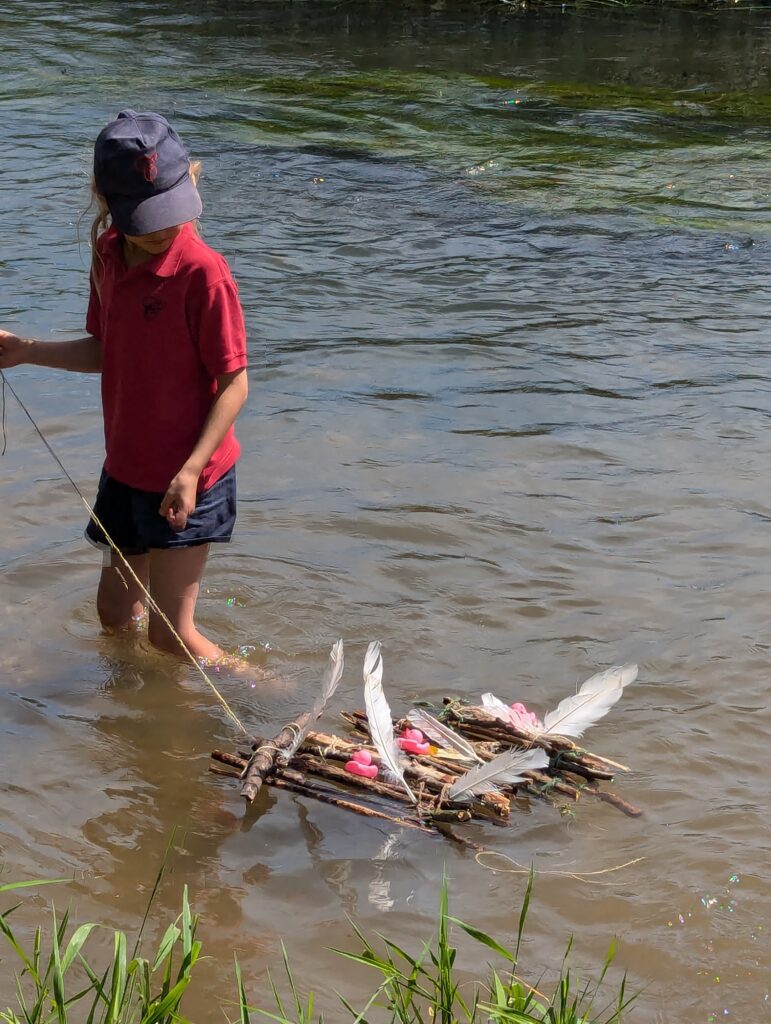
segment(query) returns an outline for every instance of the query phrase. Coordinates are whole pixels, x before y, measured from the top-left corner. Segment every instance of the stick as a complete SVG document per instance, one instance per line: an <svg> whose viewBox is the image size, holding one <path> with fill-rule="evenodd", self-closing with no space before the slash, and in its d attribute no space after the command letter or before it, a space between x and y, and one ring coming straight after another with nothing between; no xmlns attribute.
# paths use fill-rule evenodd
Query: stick
<svg viewBox="0 0 771 1024"><path fill-rule="evenodd" d="M294 779L303 780L301 773L288 769L281 769L280 774L269 777L266 781L269 785L295 792L302 795L370 817L377 817L401 826L412 828L431 835L440 835L465 848L478 852L486 852L483 847L468 838L455 835L447 825L446 820L440 815L437 819L440 827L432 827L409 818L393 817L377 810L336 797L309 785L303 781L294 781ZM459 815L451 819L452 822L465 820L463 815L470 813L468 811L452 812Z"/></svg>
<svg viewBox="0 0 771 1024"><path fill-rule="evenodd" d="M430 835L438 835L437 830L419 822L406 818L393 816L358 803L340 798L316 788L307 783L301 774L290 769L283 769L276 775L271 776L266 780L272 787L288 790L302 796L313 798L323 803L338 807L368 817L381 819L400 826L414 829Z"/></svg>
<svg viewBox="0 0 771 1024"><path fill-rule="evenodd" d="M453 783L458 774L462 774L466 767L447 769L443 761L438 768L433 762L437 760L425 754L418 757L406 759L405 776L412 781L422 782L435 792ZM336 737L311 731L303 742L300 750L338 761L348 761L357 750L362 749L362 743L351 743ZM383 761L376 749L367 745L373 764L381 766Z"/></svg>
<svg viewBox="0 0 771 1024"><path fill-rule="evenodd" d="M222 751L216 750L211 753L211 759L234 768L238 768L241 772L247 765L247 760L232 754Z"/></svg>
<svg viewBox="0 0 771 1024"><path fill-rule="evenodd" d="M585 751L566 737L555 736L541 737L531 735L497 719L492 715L478 708L461 706L449 698L443 699L459 730L464 733L470 727L481 727L484 731L483 735L493 735L511 743L512 739L521 745L528 746L537 745L550 752L559 751L569 751L583 762L586 758L586 768L592 768L591 759L627 772L631 769L626 766Z"/></svg>
<svg viewBox="0 0 771 1024"><path fill-rule="evenodd" d="M563 770L590 781L598 780L603 781L612 781L614 777L613 773L587 766L586 764L572 756L560 754L556 757L556 762L551 769L558 772Z"/></svg>
<svg viewBox="0 0 771 1024"><path fill-rule="evenodd" d="M298 733L305 727L310 719L310 712L305 712L297 717L286 726L282 730L276 737L266 743L259 745L249 760L244 770L241 794L249 804L253 802L266 778L275 768L276 760L280 752L290 746L297 737Z"/></svg>
<svg viewBox="0 0 771 1024"><path fill-rule="evenodd" d="M637 818L643 815L642 809L636 807L626 801L614 792L603 790L593 785L588 785L584 787L584 791L591 793L603 802L605 802L615 807L626 815L633 818Z"/></svg>
<svg viewBox="0 0 771 1024"><path fill-rule="evenodd" d="M495 754L514 747L530 749L534 746L541 748L558 762L552 770L559 771L560 763L588 779L613 780L614 774L596 765L581 750L564 747L562 739L554 743L552 738L547 739L529 738L515 730L507 731L505 727L488 726L478 723L469 724L457 721L456 728L466 737L473 740L479 753L488 760ZM493 745L493 751L484 751L480 749L480 741Z"/></svg>
<svg viewBox="0 0 771 1024"><path fill-rule="evenodd" d="M584 752L583 758L587 765L590 766L592 762L597 762L601 765L606 765L624 772L627 773L631 771L629 767L621 763L615 761L603 756L598 755L595 753Z"/></svg>
<svg viewBox="0 0 771 1024"><path fill-rule="evenodd" d="M579 800L580 792L578 788L563 780L558 777L554 777L536 770L530 770L525 773L532 781L535 785L528 787L530 791L538 795L542 795L539 786L569 796L575 801Z"/></svg>
<svg viewBox="0 0 771 1024"><path fill-rule="evenodd" d="M472 820L472 813L468 810L437 809L431 812L428 816L430 820L434 822L451 823L464 823Z"/></svg>
<svg viewBox="0 0 771 1024"><path fill-rule="evenodd" d="M383 782L352 775L343 768L314 755L302 753L297 755L293 760L297 768L303 769L309 773L314 774L351 786L367 790L382 797L402 803L413 805L406 792L400 787Z"/></svg>
<svg viewBox="0 0 771 1024"><path fill-rule="evenodd" d="M441 796L444 792L466 768L454 766L449 771L443 762L441 770L426 762L432 760L425 756L414 759L410 759L405 767L405 777L411 782L419 782L431 793ZM308 750L324 758L339 761L347 761L354 751L361 748L362 744L355 744L322 733L312 732L305 738L301 750ZM474 799L491 814L499 818L508 819L510 811L509 800L501 793L490 792L479 796ZM370 751L373 764L380 766L382 759L373 747ZM465 809L465 805L457 805L456 809Z"/></svg>

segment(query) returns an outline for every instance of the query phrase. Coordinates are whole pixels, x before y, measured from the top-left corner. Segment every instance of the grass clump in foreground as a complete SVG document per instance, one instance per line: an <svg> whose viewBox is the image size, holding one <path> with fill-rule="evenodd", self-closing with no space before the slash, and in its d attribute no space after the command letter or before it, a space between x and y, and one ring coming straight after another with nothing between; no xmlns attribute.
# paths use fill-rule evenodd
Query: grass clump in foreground
<svg viewBox="0 0 771 1024"><path fill-rule="evenodd" d="M339 995L344 1014L357 1024L373 1019L403 1024L618 1024L635 996L627 997L625 976L613 1001L598 1010L594 1007L616 948L612 942L598 978L592 982L579 982L566 964L573 940L569 942L550 996L518 978L517 966L532 889L532 872L526 889L513 951L478 929L449 915L446 883L442 888L437 931L415 957L384 936L382 953L354 926L363 947L361 954L335 950L342 957L375 971L379 981L363 1009L357 1011L344 995ZM15 1009L0 1010L0 1022L15 1024L187 1024L180 1006L202 952L196 933L199 917L191 912L185 886L180 917L166 929L153 958L138 954L144 922L129 958L126 934L113 928L113 956L107 967L96 969L85 955L85 944L98 924L83 924L68 935L68 911L59 918L53 909L50 935L45 936L39 926L26 949L9 920L20 905L0 913L0 934L18 961L15 979ZM236 959L234 999L222 1010L234 1024L249 1024L258 1017L284 1024L323 1024L324 1014L315 1012L313 995L301 996L286 951L281 947L289 994L285 999L269 974L272 1010L251 1005L240 966ZM452 925L503 960L504 968L486 967L483 978L470 982L461 979L451 938ZM27 882L0 886L0 894L41 883ZM6 995L0 997L0 1008L8 1003ZM343 1019L339 1010L333 1020Z"/></svg>

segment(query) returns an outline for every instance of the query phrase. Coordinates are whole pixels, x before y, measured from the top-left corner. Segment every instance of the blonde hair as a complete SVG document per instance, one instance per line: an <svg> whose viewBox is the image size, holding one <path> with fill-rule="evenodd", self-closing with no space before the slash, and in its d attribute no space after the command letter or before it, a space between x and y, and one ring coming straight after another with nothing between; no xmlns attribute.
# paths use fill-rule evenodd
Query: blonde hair
<svg viewBox="0 0 771 1024"><path fill-rule="evenodd" d="M101 279L103 271L103 261L98 249L98 240L101 235L110 225L111 221L109 209L106 198L98 190L93 176L90 183L91 199L89 209L96 206L97 212L90 229L91 258L90 280L98 296L101 300ZM200 177L202 165L200 160L190 160L189 165L189 174L194 186L197 186Z"/></svg>

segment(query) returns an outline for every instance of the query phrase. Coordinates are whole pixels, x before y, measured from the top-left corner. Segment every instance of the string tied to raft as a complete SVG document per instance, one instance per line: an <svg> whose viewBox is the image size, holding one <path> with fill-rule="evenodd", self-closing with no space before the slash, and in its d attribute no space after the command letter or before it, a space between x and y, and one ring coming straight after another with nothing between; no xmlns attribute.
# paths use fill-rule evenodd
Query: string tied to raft
<svg viewBox="0 0 771 1024"><path fill-rule="evenodd" d="M3 438L3 455L6 449L5 388L9 390L30 422L45 447L85 507L90 517L103 533L111 549L135 584L139 587L149 606L161 619L170 631L186 656L220 703L231 722L245 735L249 736L247 729L209 676L200 662L192 653L179 635L166 615L134 571L127 559L120 550L52 446L27 407L1 369L0 376L2 380L2 410L1 414Z"/></svg>

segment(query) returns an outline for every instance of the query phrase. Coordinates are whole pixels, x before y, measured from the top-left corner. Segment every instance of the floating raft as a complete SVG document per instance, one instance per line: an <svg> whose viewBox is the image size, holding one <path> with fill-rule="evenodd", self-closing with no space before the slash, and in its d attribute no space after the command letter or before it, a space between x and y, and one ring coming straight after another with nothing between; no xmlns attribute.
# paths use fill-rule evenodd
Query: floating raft
<svg viewBox="0 0 771 1024"><path fill-rule="evenodd" d="M213 751L210 771L242 780L241 793L250 804L265 785L326 803L358 814L431 833L450 835L447 826L477 821L501 825L510 824L512 808L530 799L544 800L568 815L580 800L599 799L631 817L638 817L643 812L606 787L618 773L629 769L581 748L567 738L555 735L535 736L501 720L481 707L470 706L448 696L441 712L442 725L470 749L477 769L509 752L543 750L541 768L523 770L513 786L498 782L489 790L457 801L450 796L451 789L470 769L469 758L431 739L426 753L404 754L402 764L406 786L389 779L376 744L372 742L367 716L362 710L341 713L348 728L347 738L308 729L317 719L316 709L299 716L268 741L256 740L249 751ZM385 769L373 779L350 773L352 760ZM414 718L391 720L397 736L415 724ZM301 742L287 759L286 755L300 736Z"/></svg>

